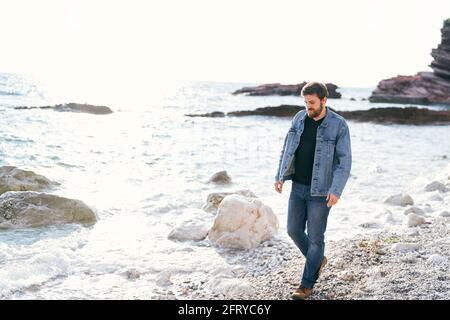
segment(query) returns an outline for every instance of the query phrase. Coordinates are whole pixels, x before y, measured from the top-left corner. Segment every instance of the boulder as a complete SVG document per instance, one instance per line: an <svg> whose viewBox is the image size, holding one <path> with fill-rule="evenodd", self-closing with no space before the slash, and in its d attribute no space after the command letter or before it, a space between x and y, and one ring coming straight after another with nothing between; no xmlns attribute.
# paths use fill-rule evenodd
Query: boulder
<svg viewBox="0 0 450 320"><path fill-rule="evenodd" d="M225 197L219 206L218 211L208 237L212 242L225 247L249 249L258 245L262 242L268 240L277 232L279 225L278 220L270 207L264 204L257 198L249 198L237 194L233 194Z"/></svg>
<svg viewBox="0 0 450 320"><path fill-rule="evenodd" d="M205 239L209 231L210 227L210 223L207 222L198 217L192 217L194 218L189 218L181 221L171 230L168 236L169 240L188 241L199 241Z"/></svg>
<svg viewBox="0 0 450 320"><path fill-rule="evenodd" d="M450 212L448 211L442 211L439 215L439 216L444 217L450 217Z"/></svg>
<svg viewBox="0 0 450 320"><path fill-rule="evenodd" d="M30 191L10 191L0 195L0 229L5 228L39 227L57 224L74 223L91 224L97 222L97 215L85 204L79 200L70 199L54 195Z"/></svg>
<svg viewBox="0 0 450 320"><path fill-rule="evenodd" d="M43 191L49 188L59 185L59 183L51 181L45 177L34 172L33 171L23 170L13 166L0 166L0 194L9 191Z"/></svg>
<svg viewBox="0 0 450 320"><path fill-rule="evenodd" d="M442 183L438 181L433 181L425 186L425 191L430 192L438 190L440 192L447 192L448 190L446 186Z"/></svg>
<svg viewBox="0 0 450 320"><path fill-rule="evenodd" d="M229 183L231 182L231 178L225 169L224 171L220 171L214 174L209 178L208 182L219 183Z"/></svg>
<svg viewBox="0 0 450 320"><path fill-rule="evenodd" d="M232 194L240 194L244 196L253 198L257 198L257 196L251 191L247 189L242 189L244 190L239 190L232 192L217 192L209 194L207 197L206 203L203 205L202 209L206 211L207 212L215 213L216 212L219 205L222 201L225 196Z"/></svg>
<svg viewBox="0 0 450 320"><path fill-rule="evenodd" d="M419 226L426 223L426 221L424 217L413 213L410 213L407 217L407 223L408 227L412 227Z"/></svg>
<svg viewBox="0 0 450 320"><path fill-rule="evenodd" d="M384 202L385 203L393 205L403 206L412 205L414 204L412 197L410 195L402 193L398 194L396 194L391 196L387 198Z"/></svg>

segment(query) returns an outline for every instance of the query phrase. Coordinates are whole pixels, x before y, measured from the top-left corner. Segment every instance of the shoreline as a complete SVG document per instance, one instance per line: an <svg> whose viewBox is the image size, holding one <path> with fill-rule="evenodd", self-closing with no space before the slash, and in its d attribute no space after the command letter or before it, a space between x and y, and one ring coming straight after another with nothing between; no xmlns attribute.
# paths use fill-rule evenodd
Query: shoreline
<svg viewBox="0 0 450 320"><path fill-rule="evenodd" d="M448 273L450 265L450 217L428 217L429 223L414 227L405 227L400 230L381 230L377 232L361 234L341 240L325 240L325 253L329 261L314 288L313 293L307 300L450 300L450 277ZM187 281L176 288L172 287L167 291L162 289L159 295L155 295L150 299L211 300L290 300L291 293L298 287L305 260L296 246L292 243L280 238L275 238L261 244L259 247L243 252L230 259L230 270L218 271L214 277L202 280L197 284ZM216 288L211 291L211 284Z"/></svg>
<svg viewBox="0 0 450 320"><path fill-rule="evenodd" d="M309 300L332 299L396 300L401 299L450 299L450 278L448 272L450 265L450 217L438 217L433 219L431 223L411 228L402 233L395 231L384 230L373 234L360 234L353 238L339 241L329 241L326 245L325 251L329 261L316 285ZM290 294L298 285L299 278L303 269L305 259L299 253L293 261L288 263L276 274L258 277L242 277L255 288L259 288L254 296L247 299L290 299Z"/></svg>

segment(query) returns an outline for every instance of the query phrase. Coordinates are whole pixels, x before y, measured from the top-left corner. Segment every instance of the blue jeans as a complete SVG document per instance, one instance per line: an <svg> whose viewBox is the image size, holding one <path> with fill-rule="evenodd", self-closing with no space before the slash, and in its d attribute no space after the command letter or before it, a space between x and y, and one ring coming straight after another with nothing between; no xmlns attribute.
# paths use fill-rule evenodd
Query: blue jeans
<svg viewBox="0 0 450 320"><path fill-rule="evenodd" d="M326 228L328 215L331 207L327 207L327 203L326 196L311 196L310 190L311 186L302 184L292 181L292 187L289 199L287 225L287 232L306 259L302 278L301 279L301 285L308 288L313 288L318 276L318 272L324 256L324 235ZM307 234L304 233L307 227Z"/></svg>

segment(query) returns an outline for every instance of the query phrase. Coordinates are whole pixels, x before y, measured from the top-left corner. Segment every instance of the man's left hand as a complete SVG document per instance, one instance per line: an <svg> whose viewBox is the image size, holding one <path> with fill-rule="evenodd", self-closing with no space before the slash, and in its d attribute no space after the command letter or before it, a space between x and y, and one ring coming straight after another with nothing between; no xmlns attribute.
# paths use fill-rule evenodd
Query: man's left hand
<svg viewBox="0 0 450 320"><path fill-rule="evenodd" d="M328 193L326 200L327 198L327 206L330 207L337 203L339 199L340 198L335 195L330 193Z"/></svg>

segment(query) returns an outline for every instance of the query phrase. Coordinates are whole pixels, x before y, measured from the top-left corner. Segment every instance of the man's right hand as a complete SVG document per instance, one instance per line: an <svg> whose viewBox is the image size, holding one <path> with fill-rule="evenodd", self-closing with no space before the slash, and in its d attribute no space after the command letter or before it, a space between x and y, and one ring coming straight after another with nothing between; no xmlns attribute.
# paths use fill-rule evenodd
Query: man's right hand
<svg viewBox="0 0 450 320"><path fill-rule="evenodd" d="M275 187L275 191L279 193L283 192L282 191L283 182L279 181L276 181L274 185Z"/></svg>

